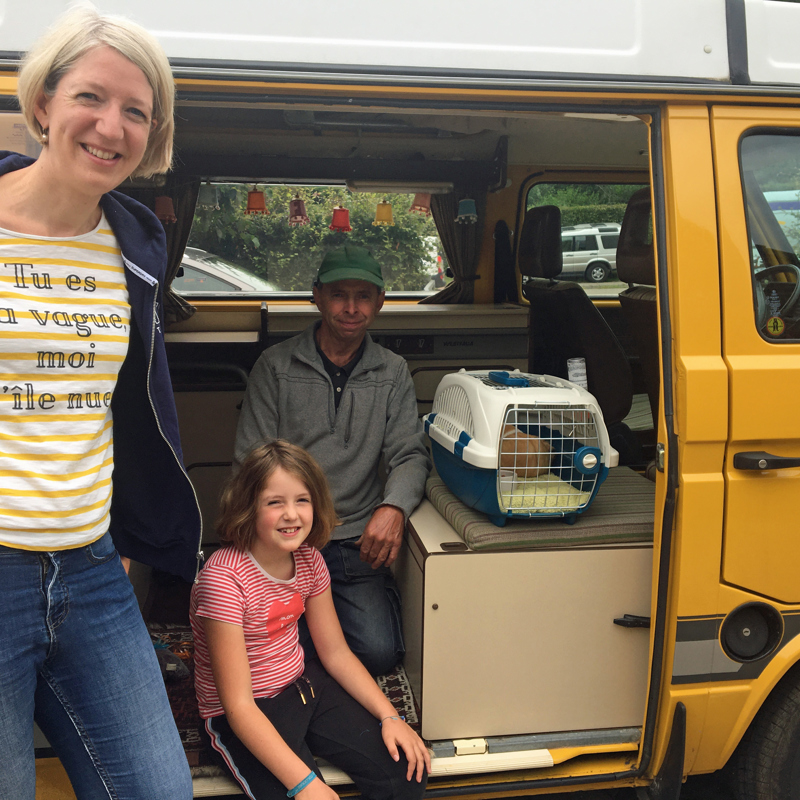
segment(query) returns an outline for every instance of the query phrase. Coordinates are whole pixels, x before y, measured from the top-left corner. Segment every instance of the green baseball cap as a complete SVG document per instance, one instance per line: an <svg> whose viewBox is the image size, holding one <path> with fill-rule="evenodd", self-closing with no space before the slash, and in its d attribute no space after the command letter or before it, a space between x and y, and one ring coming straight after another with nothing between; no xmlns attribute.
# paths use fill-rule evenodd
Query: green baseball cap
<svg viewBox="0 0 800 800"><path fill-rule="evenodd" d="M346 246L327 253L323 259L317 274L316 282L320 284L326 284L342 280L362 280L372 283L382 290L384 286L380 265L367 249L355 246Z"/></svg>

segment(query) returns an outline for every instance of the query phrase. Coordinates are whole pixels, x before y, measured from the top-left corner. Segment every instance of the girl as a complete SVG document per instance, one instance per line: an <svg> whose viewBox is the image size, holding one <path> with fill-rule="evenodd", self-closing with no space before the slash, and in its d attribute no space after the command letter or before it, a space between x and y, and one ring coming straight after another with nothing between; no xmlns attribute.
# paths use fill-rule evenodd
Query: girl
<svg viewBox="0 0 800 800"><path fill-rule="evenodd" d="M253 451L223 492L218 534L227 545L210 557L192 591L191 620L195 641L195 678L200 710L213 744L249 797L259 800L289 796L304 800L328 800L339 796L323 782L311 751L347 771L365 798L422 798L431 759L422 741L400 717L346 643L334 609L328 572L320 552L337 520L327 484L319 466L305 450L279 439ZM320 661L306 662L298 638L297 620L304 613Z"/></svg>

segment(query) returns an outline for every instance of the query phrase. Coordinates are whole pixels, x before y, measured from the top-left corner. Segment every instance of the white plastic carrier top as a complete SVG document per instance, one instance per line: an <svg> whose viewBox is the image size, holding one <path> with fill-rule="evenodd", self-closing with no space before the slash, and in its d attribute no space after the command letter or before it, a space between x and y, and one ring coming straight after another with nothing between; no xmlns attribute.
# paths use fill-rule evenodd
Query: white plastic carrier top
<svg viewBox="0 0 800 800"><path fill-rule="evenodd" d="M444 376L436 392L432 412L425 417L426 430L431 438L451 453L455 453L468 464L482 469L497 470L500 465L500 446L504 439L503 430L509 423L516 424L516 420L509 416L514 410L527 408L566 412L575 409L587 409L596 421L596 440L602 452L602 465L607 468L618 465L618 452L611 447L600 409L593 395L584 389L564 379L546 375L532 375L518 372L466 371L462 370ZM492 379L493 375L506 376L509 382L505 385ZM512 384L516 379L520 385Z"/></svg>
<svg viewBox="0 0 800 800"><path fill-rule="evenodd" d="M210 73L214 69L356 73L408 80L491 81L520 79L653 83L727 82L745 87L751 84L800 85L800 4L786 0L630 0L606 0L602 4L578 0L507 0L500 6L474 0L407 0L403 3L308 0L299 3L267 3L262 0L242 0L226 3L204 0L94 0L100 11L127 15L151 30L159 38L178 73ZM70 0L37 0L33 3L5 0L0 18L0 60L14 62L69 4Z"/></svg>

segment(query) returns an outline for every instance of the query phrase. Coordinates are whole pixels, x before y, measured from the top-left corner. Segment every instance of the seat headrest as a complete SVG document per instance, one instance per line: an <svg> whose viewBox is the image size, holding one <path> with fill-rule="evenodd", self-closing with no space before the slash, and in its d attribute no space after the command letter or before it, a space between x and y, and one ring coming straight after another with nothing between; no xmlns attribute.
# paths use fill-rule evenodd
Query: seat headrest
<svg viewBox="0 0 800 800"><path fill-rule="evenodd" d="M543 206L529 209L525 215L520 236L518 252L518 262L520 273L524 276L539 278L555 278L561 273L563 262L561 244L561 214L558 206Z"/></svg>
<svg viewBox="0 0 800 800"><path fill-rule="evenodd" d="M641 284L651 286L655 286L655 266L654 249L650 234L651 200L649 187L644 187L636 192L628 202L621 227L616 257L616 266L618 278L623 282Z"/></svg>

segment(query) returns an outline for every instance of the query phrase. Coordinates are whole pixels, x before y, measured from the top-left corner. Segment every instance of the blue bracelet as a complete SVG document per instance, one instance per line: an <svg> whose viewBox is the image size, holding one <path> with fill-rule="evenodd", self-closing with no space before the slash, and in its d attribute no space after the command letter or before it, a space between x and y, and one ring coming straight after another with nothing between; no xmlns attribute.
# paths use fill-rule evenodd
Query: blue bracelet
<svg viewBox="0 0 800 800"><path fill-rule="evenodd" d="M390 719L400 721L404 721L404 723L406 719L405 716L388 716L382 719L381 719L379 723L379 727L382 727L382 724L384 720Z"/></svg>
<svg viewBox="0 0 800 800"><path fill-rule="evenodd" d="M294 787L287 792L287 797L291 798L293 797L309 785L317 776L315 772L311 771L305 778Z"/></svg>

